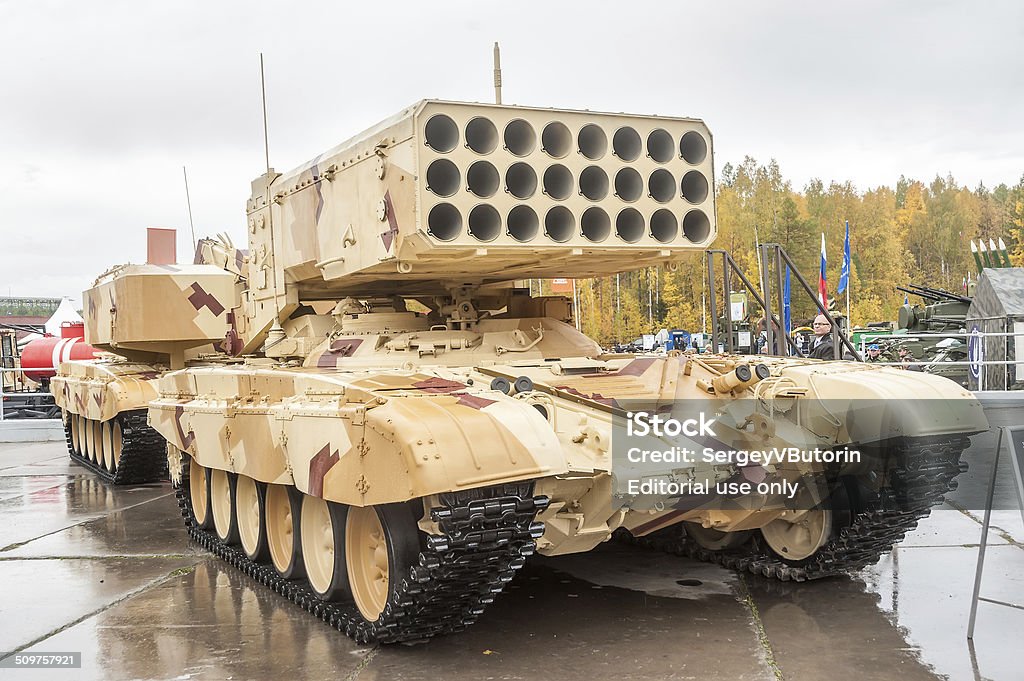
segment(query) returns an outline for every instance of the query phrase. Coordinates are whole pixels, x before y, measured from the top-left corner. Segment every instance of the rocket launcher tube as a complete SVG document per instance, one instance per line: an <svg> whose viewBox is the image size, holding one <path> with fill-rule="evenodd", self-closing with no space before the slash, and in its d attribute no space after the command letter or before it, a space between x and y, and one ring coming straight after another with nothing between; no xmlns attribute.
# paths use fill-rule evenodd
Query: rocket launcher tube
<svg viewBox="0 0 1024 681"><path fill-rule="evenodd" d="M1012 266L1007 248L1002 238L1000 236L998 243L998 252L1001 256L1003 267L1007 268L1011 268Z"/></svg>
<svg viewBox="0 0 1024 681"><path fill-rule="evenodd" d="M981 273L984 267L981 258L979 254L978 248L975 244L973 240L971 240L970 243L971 252L975 262L979 274Z"/></svg>
<svg viewBox="0 0 1024 681"><path fill-rule="evenodd" d="M441 291L443 282L477 285L532 278L603 276L675 260L687 253L706 249L716 234L712 137L701 120L434 101L423 101L274 180L270 190L274 244L259 243L259 228L250 223L251 251L285 276L272 277L273 286L291 285L315 296L417 294ZM250 203L250 218L256 218L261 205L256 195Z"/></svg>
<svg viewBox="0 0 1024 681"><path fill-rule="evenodd" d="M989 268L994 266L991 261L983 239L979 239L979 249L984 263L984 267Z"/></svg>

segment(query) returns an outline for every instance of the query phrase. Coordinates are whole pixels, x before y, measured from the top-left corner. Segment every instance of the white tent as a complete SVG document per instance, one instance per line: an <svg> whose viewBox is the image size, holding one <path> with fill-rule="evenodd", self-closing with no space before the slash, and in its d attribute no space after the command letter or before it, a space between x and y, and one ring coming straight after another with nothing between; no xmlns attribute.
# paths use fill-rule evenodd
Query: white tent
<svg viewBox="0 0 1024 681"><path fill-rule="evenodd" d="M31 342L37 339L44 337L43 334L37 333L29 333L16 343L20 353L23 348Z"/></svg>
<svg viewBox="0 0 1024 681"><path fill-rule="evenodd" d="M65 297L62 301L57 309L45 324L45 329L46 333L59 337L61 336L61 326L63 322L84 322L83 318L76 311L70 298Z"/></svg>

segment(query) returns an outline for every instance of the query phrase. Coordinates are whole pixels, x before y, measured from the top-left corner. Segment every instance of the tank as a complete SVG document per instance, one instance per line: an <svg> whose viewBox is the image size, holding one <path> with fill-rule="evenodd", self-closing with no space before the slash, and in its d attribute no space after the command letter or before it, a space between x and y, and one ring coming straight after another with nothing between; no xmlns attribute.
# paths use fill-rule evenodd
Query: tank
<svg viewBox="0 0 1024 681"><path fill-rule="evenodd" d="M201 358L223 351L231 336L230 312L219 301L234 306L242 286L241 253L226 240L204 239L199 243L193 265L124 265L104 273L84 295L85 337L91 345L72 339L60 341L66 349L59 357L57 373L49 386L62 415L69 457L113 485L148 483L167 479L166 442L148 423L148 403L157 396L156 378L170 370L208 361ZM87 361L102 350L99 359ZM158 312L141 312L144 307Z"/></svg>
<svg viewBox="0 0 1024 681"><path fill-rule="evenodd" d="M189 327L200 307L218 308L228 326L215 357L180 361L154 379L156 395L148 402L149 425L167 442L169 468L189 536L221 559L360 642L415 642L462 630L476 620L531 556L587 552L616 537L779 579L800 581L845 574L875 561L942 500L960 469L960 453L987 424L973 395L940 378L847 362L679 353L658 357L608 355L575 327L572 303L563 297L533 297L514 282L528 278L600 277L645 266L677 267L682 256L707 248L716 235L711 133L701 120L424 100L284 174L271 170L255 180L246 207L249 248L235 298L192 287L193 273L151 273L173 283L127 296L138 308L99 322L100 331L131 323L141 329L122 344L172 354L176 339L200 340ZM642 413L664 416L689 405L711 419L687 444L721 447L863 446L871 456L856 465L664 461L636 475L687 481L691 493L632 493L628 452L630 420ZM749 490L742 481L806 483L807 500ZM684 441L666 432L645 442L666 448ZM111 276L114 291L133 271L125 269ZM882 411L865 419L858 400ZM906 408L888 415L883 406L898 401Z"/></svg>
<svg viewBox="0 0 1024 681"><path fill-rule="evenodd" d="M949 378L964 387L968 387L968 368L966 364L956 364L967 360L966 343L966 316L971 303L971 297L939 289L911 284L907 287L896 287L900 291L918 296L925 302L923 306L906 303L900 308L896 330L891 337L879 339L894 356L905 348L916 362L911 365L914 369ZM915 338L900 338L904 335L925 334Z"/></svg>

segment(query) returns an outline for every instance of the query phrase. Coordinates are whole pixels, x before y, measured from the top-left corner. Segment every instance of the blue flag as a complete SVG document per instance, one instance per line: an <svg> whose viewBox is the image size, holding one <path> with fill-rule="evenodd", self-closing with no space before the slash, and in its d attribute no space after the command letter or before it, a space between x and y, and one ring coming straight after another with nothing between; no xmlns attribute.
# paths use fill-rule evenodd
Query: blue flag
<svg viewBox="0 0 1024 681"><path fill-rule="evenodd" d="M844 255L841 272L839 277L837 293L842 294L849 284L851 265L850 236L849 223L847 219L844 246Z"/></svg>

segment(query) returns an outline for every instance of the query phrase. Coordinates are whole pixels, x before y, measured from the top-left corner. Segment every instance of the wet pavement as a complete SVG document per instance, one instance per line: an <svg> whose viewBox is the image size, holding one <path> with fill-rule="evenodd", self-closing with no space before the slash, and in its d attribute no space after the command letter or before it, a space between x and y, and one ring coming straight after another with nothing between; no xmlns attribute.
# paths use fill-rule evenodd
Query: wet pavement
<svg viewBox="0 0 1024 681"><path fill-rule="evenodd" d="M973 651L965 637L980 529L980 511L936 510L894 553L854 577L799 585L773 582L700 563L617 544L583 555L534 559L476 624L461 634L439 638L424 646L360 646L187 542L169 484L110 488L67 460L62 443L0 444L0 651L82 652L81 670L0 670L0 678L59 679L509 679L763 679L767 680L1024 679L1015 652L1024 623L1024 611L981 603ZM1024 532L1018 511L996 512L982 595L1018 603L1024 601ZM988 475L976 464L973 476Z"/></svg>

